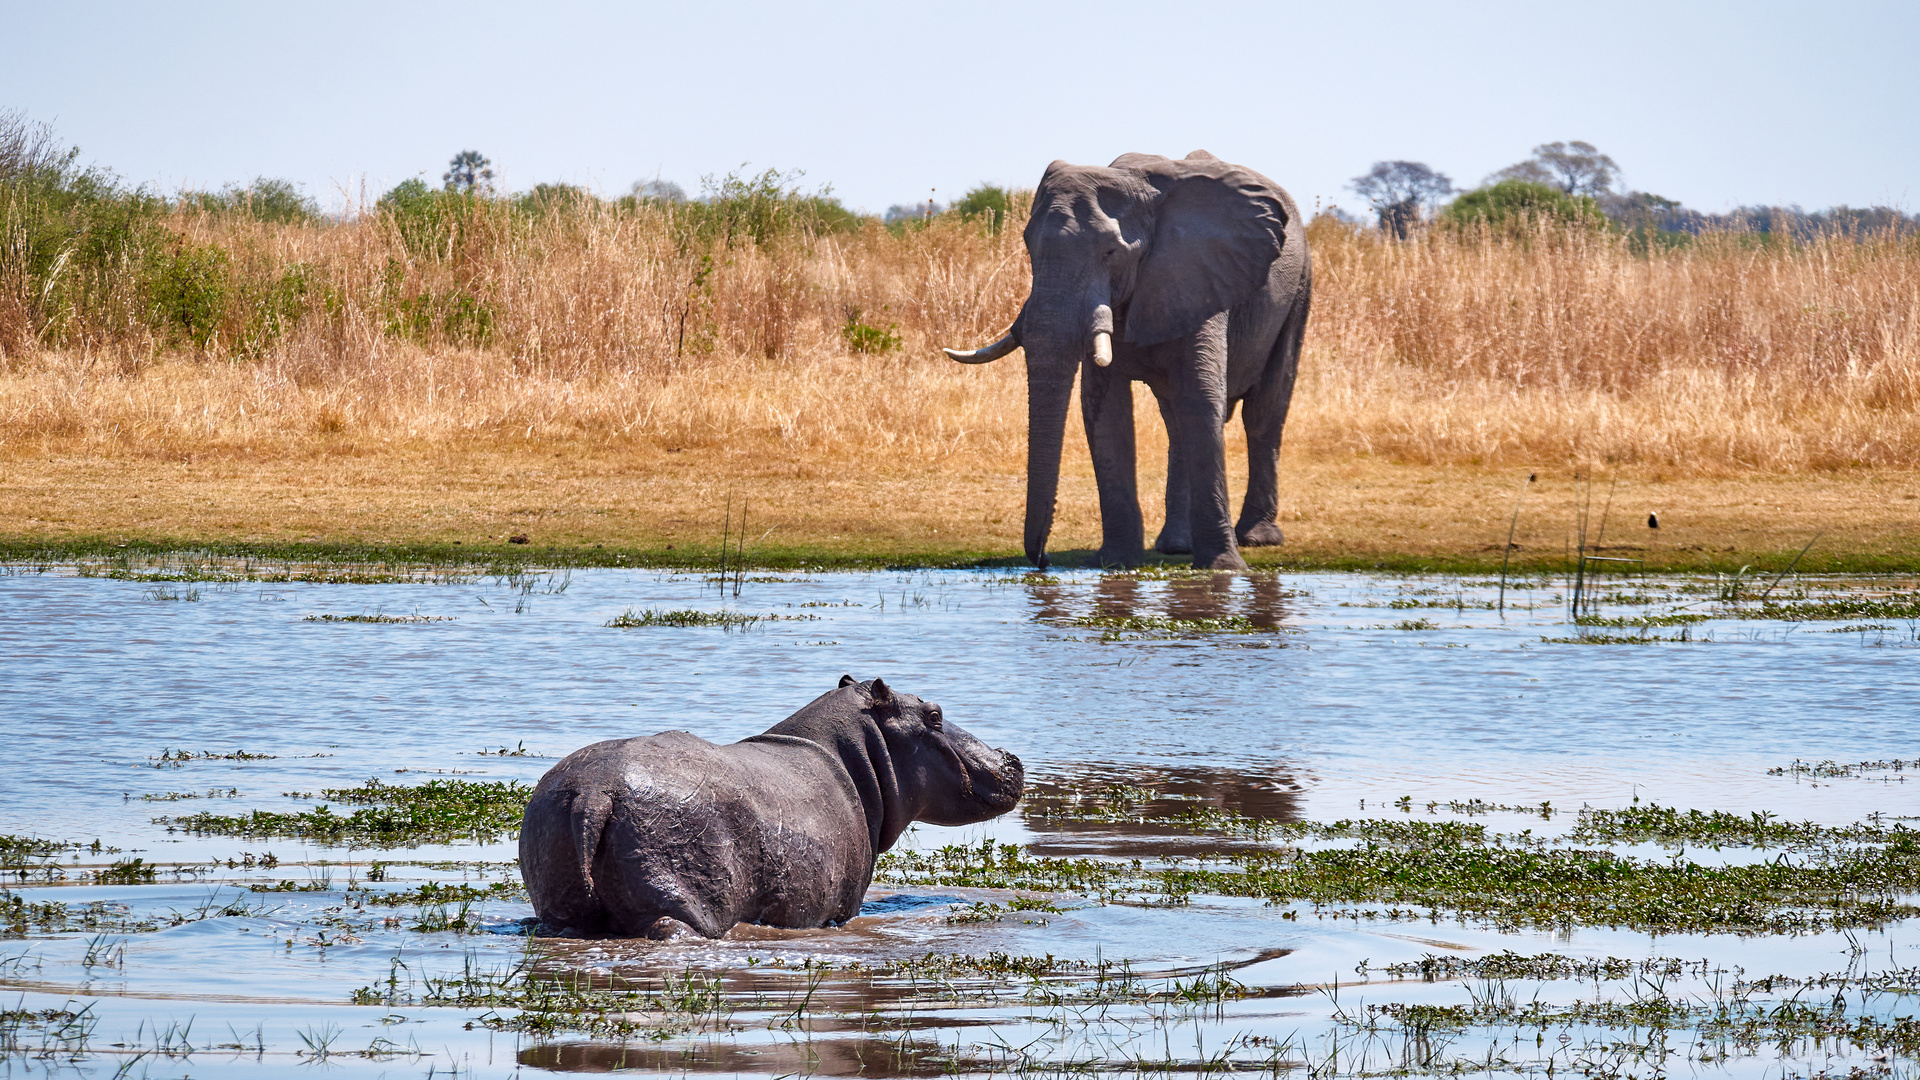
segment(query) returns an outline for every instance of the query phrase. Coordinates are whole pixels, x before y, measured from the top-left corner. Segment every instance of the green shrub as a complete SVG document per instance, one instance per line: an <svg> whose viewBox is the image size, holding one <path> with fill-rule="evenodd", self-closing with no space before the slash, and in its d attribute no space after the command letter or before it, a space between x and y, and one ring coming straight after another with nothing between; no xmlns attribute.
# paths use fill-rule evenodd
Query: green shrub
<svg viewBox="0 0 1920 1080"><path fill-rule="evenodd" d="M560 183L556 184L539 184L529 191L513 199L513 209L526 216L538 218L557 211L565 211L597 204L595 197L586 189L572 185Z"/></svg>
<svg viewBox="0 0 1920 1080"><path fill-rule="evenodd" d="M997 234L1008 221L1013 210L1013 193L1006 189L995 185L983 183L975 186L950 208L951 212L957 213L964 219L981 221L990 235Z"/></svg>
<svg viewBox="0 0 1920 1080"><path fill-rule="evenodd" d="M1588 196L1572 196L1551 185L1523 180L1506 180L1460 195L1442 213L1443 220L1458 227L1485 223L1495 231L1523 231L1539 224L1554 222L1598 228L1605 228L1608 220L1595 200Z"/></svg>
<svg viewBox="0 0 1920 1080"><path fill-rule="evenodd" d="M203 349L215 347L232 285L229 257L223 249L213 246L196 246L178 240L170 251L158 251L150 258L147 291L153 325L175 341L182 341Z"/></svg>
<svg viewBox="0 0 1920 1080"><path fill-rule="evenodd" d="M890 323L884 328L862 322L862 313L858 308L849 310L846 321L841 328L842 336L850 351L863 354L882 354L900 349L903 342L897 331L897 324Z"/></svg>
<svg viewBox="0 0 1920 1080"><path fill-rule="evenodd" d="M703 197L696 202L669 205L683 242L735 244L750 240L758 246L792 236L805 237L832 233L857 231L866 220L845 207L824 188L812 194L803 193L796 185L801 173L784 174L772 168L752 177L733 172L718 180L710 175L702 178Z"/></svg>
<svg viewBox="0 0 1920 1080"><path fill-rule="evenodd" d="M217 193L200 192L184 194L176 204L183 209L192 209L211 214L235 214L275 224L305 224L320 221L321 213L317 202L303 194L295 184L287 180L259 177L245 187L231 185Z"/></svg>
<svg viewBox="0 0 1920 1080"><path fill-rule="evenodd" d="M453 238L472 222L484 207L485 195L462 191L431 189L422 180L415 178L401 183L382 196L376 203L376 209L390 220L409 251L418 256L444 258L450 256Z"/></svg>

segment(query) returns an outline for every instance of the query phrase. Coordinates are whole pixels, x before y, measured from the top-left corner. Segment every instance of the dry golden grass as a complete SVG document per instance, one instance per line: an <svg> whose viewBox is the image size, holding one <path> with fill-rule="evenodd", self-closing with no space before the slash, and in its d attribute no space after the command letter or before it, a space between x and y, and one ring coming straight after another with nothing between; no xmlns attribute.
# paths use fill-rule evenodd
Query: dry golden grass
<svg viewBox="0 0 1920 1080"><path fill-rule="evenodd" d="M978 368L947 363L937 345L982 343L1004 330L1025 294L1028 273L1016 230L989 237L968 223L706 247L679 242L664 212L579 206L538 218L481 214L424 255L378 215L335 226L271 226L238 219L182 215L171 222L185 245L227 251L232 271L217 337L209 350L174 347L136 320L75 345L15 347L0 368L0 510L12 538L135 535L154 539L485 540L537 520L556 543L648 544L705 539L730 491L755 500L783 546L902 553L1016 549L1025 451L1024 375L1017 359ZM1637 256L1620 237L1540 234L1518 241L1436 235L1397 244L1322 219L1312 227L1317 295L1283 460L1283 518L1292 553L1475 555L1504 537L1504 505L1521 473L1622 475L1642 508L1700 508L1695 548L1792 551L1823 525L1861 552L1908 551L1920 440L1920 244L1848 237L1771 248L1748 237L1709 238L1686 249ZM1056 545L1091 546L1098 531L1085 449L1070 444ZM1143 492L1158 493L1164 440L1149 396L1139 395ZM853 353L841 331L855 312L864 323L898 329L898 352ZM1534 552L1560 549L1572 505L1540 494ZM306 285L276 324L259 317L275 284L296 269Z"/></svg>

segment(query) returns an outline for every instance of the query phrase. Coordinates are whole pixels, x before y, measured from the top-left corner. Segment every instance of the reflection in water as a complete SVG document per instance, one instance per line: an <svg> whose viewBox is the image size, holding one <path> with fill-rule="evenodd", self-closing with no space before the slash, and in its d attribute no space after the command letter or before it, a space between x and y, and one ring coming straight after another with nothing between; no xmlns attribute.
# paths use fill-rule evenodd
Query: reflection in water
<svg viewBox="0 0 1920 1080"><path fill-rule="evenodd" d="M1190 764L1160 766L1093 763L1032 780L1022 804L1023 817L1036 838L1028 846L1036 856L1075 856L1098 853L1138 857L1195 856L1243 847L1254 842L1238 837L1195 835L1194 830L1131 820L1109 821L1062 820L1052 812L1076 804L1122 805L1145 817L1164 816L1195 808L1213 808L1241 815L1280 821L1300 821L1302 789L1297 767L1278 761L1270 770L1249 771Z"/></svg>
<svg viewBox="0 0 1920 1080"><path fill-rule="evenodd" d="M856 1076L891 1078L944 1076L953 1070L953 1049L936 1041L872 1035L861 1038L814 1040L800 1034L785 1040L746 1044L725 1037L664 1047L629 1043L565 1042L536 1045L518 1052L518 1063L548 1070L573 1072L654 1071L686 1071L737 1074ZM886 1026L895 1027L895 1018L887 1019Z"/></svg>
<svg viewBox="0 0 1920 1080"><path fill-rule="evenodd" d="M1255 628L1270 629L1281 627L1292 613L1288 601L1299 595L1283 586L1275 573L1218 573L1173 576L1163 581L1117 573L1066 583L1052 579L1032 581L1027 587L1036 621L1059 622L1085 616L1106 618L1161 617L1185 621L1222 620L1234 615L1246 618Z"/></svg>

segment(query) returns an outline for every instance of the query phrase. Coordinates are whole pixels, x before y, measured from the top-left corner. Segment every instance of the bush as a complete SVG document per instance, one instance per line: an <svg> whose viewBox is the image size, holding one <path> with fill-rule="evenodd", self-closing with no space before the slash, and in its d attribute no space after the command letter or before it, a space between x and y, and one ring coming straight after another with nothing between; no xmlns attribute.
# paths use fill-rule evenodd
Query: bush
<svg viewBox="0 0 1920 1080"><path fill-rule="evenodd" d="M826 188L806 195L795 185L802 173L783 174L773 168L752 177L733 172L718 180L709 175L702 179L703 196L700 201L673 205L673 214L684 240L733 245L747 239L759 246L789 236L807 236L858 231L865 219L845 208Z"/></svg>
<svg viewBox="0 0 1920 1080"><path fill-rule="evenodd" d="M415 178L401 183L382 196L376 204L376 209L391 221L408 250L418 256L444 258L450 256L452 241L461 229L471 222L483 205L485 196L471 192L431 189L422 180Z"/></svg>
<svg viewBox="0 0 1920 1080"><path fill-rule="evenodd" d="M156 252L149 265L148 296L154 325L175 339L205 350L216 343L224 317L231 283L228 254L220 248L177 242L172 251Z"/></svg>
<svg viewBox="0 0 1920 1080"><path fill-rule="evenodd" d="M1505 180L1458 196L1442 213L1442 219L1451 225L1464 226L1484 223L1496 231L1523 231L1539 224L1553 222L1599 228L1606 227L1607 218L1591 196L1571 196L1552 185L1524 180Z"/></svg>
<svg viewBox="0 0 1920 1080"><path fill-rule="evenodd" d="M971 189L950 209L964 219L981 221L990 236L996 234L1010 219L1013 212L1014 196L1009 190L995 185L982 183Z"/></svg>
<svg viewBox="0 0 1920 1080"><path fill-rule="evenodd" d="M513 206L516 211L531 217L542 217L557 211L561 212L596 204L596 198L584 188L562 183L550 184L538 184L532 190L513 199Z"/></svg>
<svg viewBox="0 0 1920 1080"><path fill-rule="evenodd" d="M885 328L865 323L860 310L856 308L850 310L841 329L842 336L850 351L863 354L882 354L900 349L903 343L896 324L889 323Z"/></svg>
<svg viewBox="0 0 1920 1080"><path fill-rule="evenodd" d="M237 214L260 221L281 224L306 224L318 221L321 215L317 202L301 192L297 185L287 180L259 177L244 187L231 185L217 193L200 192L183 195L178 202L179 208L199 210L206 213Z"/></svg>

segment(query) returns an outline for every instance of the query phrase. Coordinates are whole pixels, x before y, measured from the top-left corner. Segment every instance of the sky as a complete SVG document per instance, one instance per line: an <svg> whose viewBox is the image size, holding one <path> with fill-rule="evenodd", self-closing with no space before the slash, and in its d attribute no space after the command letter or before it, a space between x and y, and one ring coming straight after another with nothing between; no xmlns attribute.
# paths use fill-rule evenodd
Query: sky
<svg viewBox="0 0 1920 1080"><path fill-rule="evenodd" d="M1346 185L1380 159L1424 161L1467 188L1548 140L1587 140L1618 161L1626 184L1712 212L1743 205L1920 205L1920 3L1366 3L967 3L490 3L107 3L0 0L0 110L22 109L96 164L164 192L217 187L262 176L293 180L331 209L348 208L416 175L437 185L454 152L475 148L493 160L500 187L568 181L612 196L655 177L698 193L702 176L779 168L868 212L934 197L944 204L982 181L1031 188L1052 159L1099 164L1131 150L1179 156L1199 147L1273 177L1302 204L1365 209Z"/></svg>

